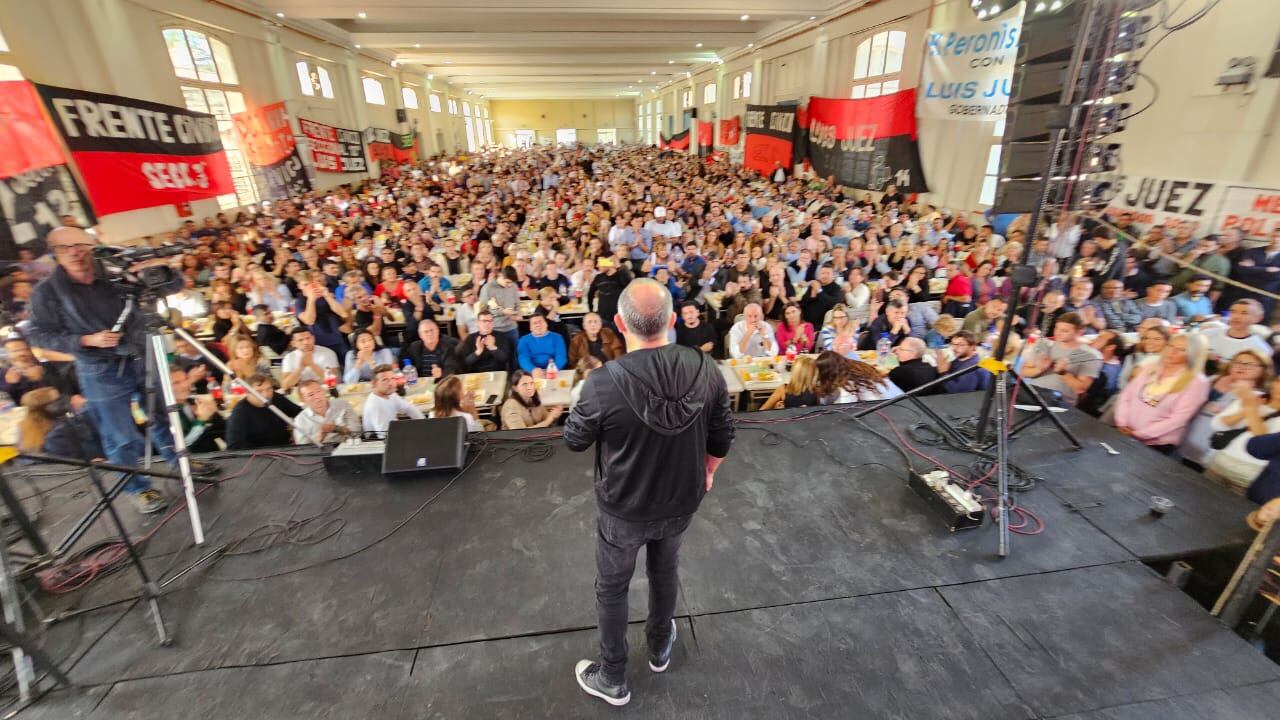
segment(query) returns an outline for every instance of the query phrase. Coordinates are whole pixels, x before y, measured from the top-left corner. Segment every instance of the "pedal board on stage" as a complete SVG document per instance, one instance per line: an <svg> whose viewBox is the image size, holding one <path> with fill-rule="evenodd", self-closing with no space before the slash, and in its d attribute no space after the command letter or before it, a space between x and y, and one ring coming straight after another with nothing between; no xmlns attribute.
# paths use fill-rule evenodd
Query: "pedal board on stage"
<svg viewBox="0 0 1280 720"><path fill-rule="evenodd" d="M942 470L936 470L923 475L911 471L908 484L915 493L921 497L934 513L942 517L948 529L953 532L959 530L975 528L982 524L985 513L981 504L971 491L960 485L953 482L949 472Z"/></svg>

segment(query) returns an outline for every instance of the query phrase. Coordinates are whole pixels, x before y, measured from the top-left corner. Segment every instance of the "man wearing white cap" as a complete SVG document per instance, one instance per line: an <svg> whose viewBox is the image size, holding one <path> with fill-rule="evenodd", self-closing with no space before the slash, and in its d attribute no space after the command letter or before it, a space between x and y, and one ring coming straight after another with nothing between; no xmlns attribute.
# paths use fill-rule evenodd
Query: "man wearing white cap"
<svg viewBox="0 0 1280 720"><path fill-rule="evenodd" d="M667 209L661 205L654 209L654 219L646 223L644 230L648 230L654 238L677 239L682 236L683 230L680 223L673 218L668 217Z"/></svg>

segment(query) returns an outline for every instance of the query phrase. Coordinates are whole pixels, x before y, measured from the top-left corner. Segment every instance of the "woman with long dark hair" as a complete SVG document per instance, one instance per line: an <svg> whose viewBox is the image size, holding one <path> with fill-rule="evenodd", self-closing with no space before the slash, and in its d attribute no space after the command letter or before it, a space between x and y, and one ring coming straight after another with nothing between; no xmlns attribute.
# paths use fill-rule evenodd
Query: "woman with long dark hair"
<svg viewBox="0 0 1280 720"><path fill-rule="evenodd" d="M504 429L516 429L548 427L556 422L565 409L561 406L546 406L542 404L533 375L517 369L512 375L509 398L502 405L500 415Z"/></svg>
<svg viewBox="0 0 1280 720"><path fill-rule="evenodd" d="M823 351L816 360L818 378L816 390L820 403L824 405L888 399L902 394L901 390L891 381L880 374L876 367L859 361L846 358L835 352Z"/></svg>
<svg viewBox="0 0 1280 720"><path fill-rule="evenodd" d="M443 378L436 386L434 390L434 404L431 414L433 418L464 417L469 432L483 432L483 427L476 417L476 409L470 394L464 392L463 383L457 375L450 375Z"/></svg>

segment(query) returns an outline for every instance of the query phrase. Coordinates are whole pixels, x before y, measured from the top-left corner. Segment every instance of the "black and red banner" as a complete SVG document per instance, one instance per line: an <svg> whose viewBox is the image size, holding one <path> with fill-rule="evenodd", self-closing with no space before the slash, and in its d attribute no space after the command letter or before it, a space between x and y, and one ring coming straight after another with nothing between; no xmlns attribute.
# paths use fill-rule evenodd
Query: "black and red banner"
<svg viewBox="0 0 1280 720"><path fill-rule="evenodd" d="M798 127L796 106L782 106L748 105L744 117L746 136L743 160L744 167L753 169L767 177L779 166L784 167L789 177L796 160L795 155Z"/></svg>
<svg viewBox="0 0 1280 720"><path fill-rule="evenodd" d="M391 164L416 163L419 156L417 138L415 133L398 134L386 129L369 127L364 132L364 138L369 150L370 159Z"/></svg>
<svg viewBox="0 0 1280 720"><path fill-rule="evenodd" d="M299 155L284 103L280 102L234 115L232 119L245 157L252 167L262 175L268 188L268 195L274 199L282 199L300 195L312 189L312 184Z"/></svg>
<svg viewBox="0 0 1280 720"><path fill-rule="evenodd" d="M727 119L723 119L719 121L719 140L717 144L723 146L735 146L739 143L741 136L741 124L740 117L734 116L733 118Z"/></svg>
<svg viewBox="0 0 1280 720"><path fill-rule="evenodd" d="M919 154L915 113L916 93L913 88L878 97L863 99L810 98L805 118L807 147L806 152L815 173L821 177L834 176L840 185L857 188L879 190L891 183L904 193L928 192Z"/></svg>
<svg viewBox="0 0 1280 720"><path fill-rule="evenodd" d="M698 153L700 157L704 157L711 153L714 143L714 132L715 124L710 121L699 121L697 127L698 141Z"/></svg>
<svg viewBox="0 0 1280 720"><path fill-rule="evenodd" d="M42 85L36 85L55 127L59 130L79 171L97 214L103 215L156 206L178 204L235 192L216 120L212 115L124 97Z"/></svg>
<svg viewBox="0 0 1280 720"><path fill-rule="evenodd" d="M691 140L689 128L684 130L669 137L663 137L660 133L659 138L659 148L685 151L689 149Z"/></svg>
<svg viewBox="0 0 1280 720"><path fill-rule="evenodd" d="M345 173L366 172L367 168L362 137L358 131L335 127L300 118L299 124L302 134L308 138L313 162L313 168L318 172Z"/></svg>

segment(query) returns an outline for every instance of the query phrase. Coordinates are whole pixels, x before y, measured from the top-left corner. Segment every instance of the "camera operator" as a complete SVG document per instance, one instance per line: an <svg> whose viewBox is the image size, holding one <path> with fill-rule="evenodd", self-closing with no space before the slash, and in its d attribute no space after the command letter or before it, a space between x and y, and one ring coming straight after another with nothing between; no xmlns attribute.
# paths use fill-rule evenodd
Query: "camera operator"
<svg viewBox="0 0 1280 720"><path fill-rule="evenodd" d="M129 315L120 333L111 331L127 303L125 293L99 274L92 253L98 241L79 227L59 227L49 232L46 241L59 267L33 290L28 338L35 346L69 354L75 358L75 368L90 415L96 422L108 460L117 465L138 466L145 450L144 440L134 420L129 403L137 398L141 405L145 383L146 328L141 308ZM168 501L145 477L134 475L123 489L142 514L162 511ZM162 414L156 411L157 421L153 425L155 445L160 455L176 468L176 457L169 425ZM211 475L217 468L201 463L192 463L193 472Z"/></svg>

